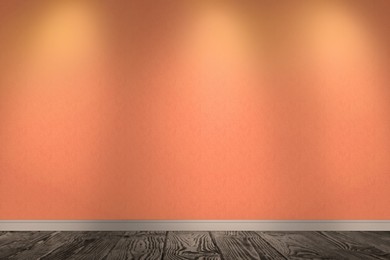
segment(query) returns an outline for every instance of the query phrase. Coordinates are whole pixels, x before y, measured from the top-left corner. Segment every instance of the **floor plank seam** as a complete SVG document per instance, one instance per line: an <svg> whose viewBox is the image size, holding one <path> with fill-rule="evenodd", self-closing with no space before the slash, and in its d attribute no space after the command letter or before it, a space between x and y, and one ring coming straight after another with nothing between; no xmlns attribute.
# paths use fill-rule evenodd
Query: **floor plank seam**
<svg viewBox="0 0 390 260"><path fill-rule="evenodd" d="M161 256L161 260L164 260L166 253L166 249L167 245L168 235L169 231L166 231L165 233L165 237L163 247L163 251Z"/></svg>
<svg viewBox="0 0 390 260"><path fill-rule="evenodd" d="M340 242L334 240L325 234L325 232L321 231L316 231L315 233L317 234L323 238L329 243L336 247L341 249L348 250L348 248L345 248L342 243L338 243Z"/></svg>
<svg viewBox="0 0 390 260"><path fill-rule="evenodd" d="M109 249L107 253L101 260L106 260L110 254L110 253L115 247L119 242L120 240L119 238L116 243L114 243L112 247ZM124 234L123 235L124 237Z"/></svg>
<svg viewBox="0 0 390 260"><path fill-rule="evenodd" d="M220 256L221 260L225 260L225 259L220 248L219 247L213 234L210 230L209 233L210 237L216 248L217 249Z"/></svg>
<svg viewBox="0 0 390 260"><path fill-rule="evenodd" d="M278 250L271 244L265 239L258 234L259 233L255 232L256 236L263 241L271 248L275 250L277 252L286 260L288 260L288 257L283 254L283 253ZM253 244L250 240L249 243L250 241L253 247Z"/></svg>

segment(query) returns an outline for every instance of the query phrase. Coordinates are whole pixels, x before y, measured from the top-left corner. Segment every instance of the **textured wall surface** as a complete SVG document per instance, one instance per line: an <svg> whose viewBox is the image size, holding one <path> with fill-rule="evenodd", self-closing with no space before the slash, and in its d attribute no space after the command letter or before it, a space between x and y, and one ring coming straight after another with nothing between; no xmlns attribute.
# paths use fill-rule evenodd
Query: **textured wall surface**
<svg viewBox="0 0 390 260"><path fill-rule="evenodd" d="M268 3L264 1L119 1L3 1L0 11L0 219L390 219L390 22L388 1L311 1Z"/></svg>

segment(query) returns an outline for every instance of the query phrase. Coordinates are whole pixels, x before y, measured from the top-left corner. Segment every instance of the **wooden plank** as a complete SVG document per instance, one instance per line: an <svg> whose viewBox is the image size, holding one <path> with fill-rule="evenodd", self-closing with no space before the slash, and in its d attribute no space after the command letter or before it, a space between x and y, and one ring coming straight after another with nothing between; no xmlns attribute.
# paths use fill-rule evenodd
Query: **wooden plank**
<svg viewBox="0 0 390 260"><path fill-rule="evenodd" d="M0 237L0 247L6 244L13 243L11 242L21 241L25 240L32 239L36 236L39 236L40 234L47 233L52 233L50 232L43 232L37 233L39 232L25 231L8 231L10 232L6 232L1 236Z"/></svg>
<svg viewBox="0 0 390 260"><path fill-rule="evenodd" d="M100 232L82 231L84 232L65 232L69 234L69 239L59 247L54 250L41 258L42 260L57 259L67 259L74 255L81 250L86 247L91 243L98 239Z"/></svg>
<svg viewBox="0 0 390 260"><path fill-rule="evenodd" d="M97 260L105 258L107 255L120 239L123 236L124 232L90 232L93 233L89 235L93 236L89 240L88 244L82 248L69 258L67 259L92 259Z"/></svg>
<svg viewBox="0 0 390 260"><path fill-rule="evenodd" d="M166 243L164 258L163 259L175 260L176 259L194 259L215 260L219 260L221 259L220 255L216 246L213 242L210 236L209 232L189 232L181 231L179 232L168 232Z"/></svg>
<svg viewBox="0 0 390 260"><path fill-rule="evenodd" d="M72 234L69 232L54 232L48 239L40 241L32 245L33 246L28 249L23 251L21 251L11 257L8 258L11 259L22 259L20 260L27 259L25 260L34 259L38 259L45 256L49 254L56 249L62 246L66 243L72 239Z"/></svg>
<svg viewBox="0 0 390 260"><path fill-rule="evenodd" d="M135 259L148 259L152 260L157 259L161 259L162 257L166 235L166 232L126 232L107 256L106 260Z"/></svg>
<svg viewBox="0 0 390 260"><path fill-rule="evenodd" d="M336 232L346 236L347 236L357 242L365 245L369 245L382 251L386 253L390 253L390 232L383 231L379 232L365 231L349 231L345 232Z"/></svg>
<svg viewBox="0 0 390 260"><path fill-rule="evenodd" d="M362 259L383 259L385 260L390 259L390 255L387 251L387 253L372 245L367 244L367 240L368 240L367 236L360 237L358 232L317 232L327 239L333 244L337 247L346 251L350 251L354 255L358 256Z"/></svg>
<svg viewBox="0 0 390 260"><path fill-rule="evenodd" d="M21 235L27 233L32 233L30 232L4 232L0 237L0 246L5 245L3 244L9 243L13 240L16 239L20 239Z"/></svg>
<svg viewBox="0 0 390 260"><path fill-rule="evenodd" d="M390 259L390 232L384 232L287 232L253 232L249 231L205 232L157 232L6 232L0 235L0 259L136 259L220 259L224 260L235 259L382 259Z"/></svg>
<svg viewBox="0 0 390 260"><path fill-rule="evenodd" d="M260 257L260 259L271 259L269 260L276 259L287 259L278 251L256 233L257 232L251 231L247 231L249 232L243 232L243 236L247 237L249 241L252 245Z"/></svg>
<svg viewBox="0 0 390 260"><path fill-rule="evenodd" d="M389 238L390 240L390 231L365 231L366 233L375 234L376 234L384 238Z"/></svg>
<svg viewBox="0 0 390 260"><path fill-rule="evenodd" d="M260 259L286 259L283 255L274 248L266 241L259 236L256 232L252 231L227 231L223 232L219 233L222 234L229 236L239 236L247 238L248 242L252 245L254 249L257 253L259 255Z"/></svg>
<svg viewBox="0 0 390 260"><path fill-rule="evenodd" d="M39 231L41 232L10 232L1 237L7 236L1 243L0 250L0 259L6 259L11 256L25 250L27 250L34 246L35 243L42 242L49 238L54 232L45 232Z"/></svg>
<svg viewBox="0 0 390 260"><path fill-rule="evenodd" d="M355 232L353 233L354 237L354 239L359 239L359 240L374 246L382 250L387 253L390 253L390 232L386 231L378 232L371 232L367 231L365 232L361 231L359 232Z"/></svg>
<svg viewBox="0 0 390 260"><path fill-rule="evenodd" d="M362 258L360 258L348 252L333 245L326 239L314 232L309 232L257 232L260 236L288 259L355 259L357 260Z"/></svg>
<svg viewBox="0 0 390 260"><path fill-rule="evenodd" d="M244 232L234 231L220 231L218 232L211 232L212 236L221 252L222 257L226 260L235 259L244 259L242 260L251 259L261 259L260 255L257 252L254 248L249 239Z"/></svg>

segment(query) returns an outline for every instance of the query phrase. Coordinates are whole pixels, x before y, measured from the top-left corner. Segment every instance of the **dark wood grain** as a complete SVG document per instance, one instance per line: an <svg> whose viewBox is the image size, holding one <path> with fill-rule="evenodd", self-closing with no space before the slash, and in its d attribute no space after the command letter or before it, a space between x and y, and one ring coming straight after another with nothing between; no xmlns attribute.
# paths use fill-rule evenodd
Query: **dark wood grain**
<svg viewBox="0 0 390 260"><path fill-rule="evenodd" d="M9 243L16 240L17 239L19 239L27 233L28 232L5 232L4 230L0 236L0 246L5 245L3 244Z"/></svg>
<svg viewBox="0 0 390 260"><path fill-rule="evenodd" d="M252 245L260 257L260 259L286 259L284 256L273 247L265 240L259 236L256 232L252 231L248 231L250 232L242 232L242 235L248 238L249 241Z"/></svg>
<svg viewBox="0 0 390 260"><path fill-rule="evenodd" d="M370 232L364 231L366 232L359 231L361 232L354 232L354 239L362 243L365 243L376 247L382 250L387 253L390 253L390 232Z"/></svg>
<svg viewBox="0 0 390 260"><path fill-rule="evenodd" d="M371 238L372 234L364 234L361 232L318 232L336 246L343 249L351 252L351 254L358 256L365 259L390 259L390 241L381 241L384 237L372 237Z"/></svg>
<svg viewBox="0 0 390 260"><path fill-rule="evenodd" d="M213 242L210 236L209 232L186 232L168 232L165 250L164 259L200 259L217 260L221 259L218 250L216 246Z"/></svg>
<svg viewBox="0 0 390 260"><path fill-rule="evenodd" d="M236 259L261 259L260 256L254 248L249 239L244 232L232 231L222 231L218 232L211 232L215 240L217 245L220 250L222 255L225 260Z"/></svg>
<svg viewBox="0 0 390 260"><path fill-rule="evenodd" d="M316 232L257 232L261 237L267 241L282 254L289 259L362 259L353 254L352 253L335 246Z"/></svg>
<svg viewBox="0 0 390 260"><path fill-rule="evenodd" d="M11 259L27 259L25 260L33 259L37 259L49 254L58 248L65 245L74 235L72 235L68 232L54 232L48 238L37 243L33 244L33 246L10 257L8 258Z"/></svg>
<svg viewBox="0 0 390 260"><path fill-rule="evenodd" d="M41 260L60 259L67 259L69 258L77 252L84 248L89 244L93 242L96 237L96 232L64 232L67 236L67 240L58 247L49 253L42 256L41 255Z"/></svg>
<svg viewBox="0 0 390 260"><path fill-rule="evenodd" d="M35 232L27 231L23 232L11 231L10 232L6 232L1 235L0 238L0 247L6 244L12 243L14 242L21 241L25 240L32 239L41 235L44 235L52 233L53 232Z"/></svg>
<svg viewBox="0 0 390 260"><path fill-rule="evenodd" d="M107 256L106 260L135 259L143 259L148 260L161 259L163 252L165 237L167 232L125 232L124 234L115 246L110 252Z"/></svg>
<svg viewBox="0 0 390 260"><path fill-rule="evenodd" d="M97 260L105 258L107 255L120 239L124 232L98 232L95 236L89 239L91 242L67 259L92 259Z"/></svg>
<svg viewBox="0 0 390 260"><path fill-rule="evenodd" d="M40 243L45 241L51 236L53 232L10 232L2 236L2 239L0 247L0 259L6 259L13 255L17 254L21 252L29 249L33 247L36 243Z"/></svg>
<svg viewBox="0 0 390 260"><path fill-rule="evenodd" d="M380 236L381 237L386 238L390 240L390 231L366 231L366 233L372 234L376 234Z"/></svg>
<svg viewBox="0 0 390 260"><path fill-rule="evenodd" d="M0 232L0 259L39 259L43 260L54 259L102 259L106 260L121 259L206 259L220 260L241 259L365 259L390 259L390 232L256 232L249 231L199 232L166 232L162 231L146 232L141 231L129 232Z"/></svg>

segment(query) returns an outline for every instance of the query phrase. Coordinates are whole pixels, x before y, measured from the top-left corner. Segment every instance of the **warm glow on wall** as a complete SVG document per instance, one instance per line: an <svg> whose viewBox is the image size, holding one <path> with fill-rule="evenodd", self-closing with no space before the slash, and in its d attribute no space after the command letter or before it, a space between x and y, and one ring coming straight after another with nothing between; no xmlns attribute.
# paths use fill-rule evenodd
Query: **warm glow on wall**
<svg viewBox="0 0 390 260"><path fill-rule="evenodd" d="M320 146L322 150L322 164L321 169L329 182L332 189L340 192L329 192L327 196L335 201L341 197L362 194L360 200L368 203L375 199L371 189L382 187L383 178L390 169L389 160L389 139L390 127L386 119L389 108L386 74L385 64L383 55L385 51L381 49L374 35L374 30L367 25L365 18L361 16L353 6L340 3L321 3L310 8L307 22L311 24L307 29L308 51L313 68L311 72L316 79L313 86L318 97L317 105L321 110L322 134ZM341 212L345 211L345 207L329 206L329 208Z"/></svg>
<svg viewBox="0 0 390 260"><path fill-rule="evenodd" d="M7 12L0 10L0 53L0 133L0 219L389 219L390 126L389 122L390 100L388 68L390 61L390 21L386 12L387 5L377 1L368 4L363 1L308 1L300 2L236 1L40 1L34 2L8 1Z"/></svg>
<svg viewBox="0 0 390 260"><path fill-rule="evenodd" d="M249 67L253 61L252 52L250 48L252 43L250 34L245 26L243 18L234 9L234 7L228 7L224 5L216 5L196 9L191 20L187 26L185 31L181 37L183 37L183 45L181 50L183 54L188 56L188 61L193 62L196 69L207 71L211 73L218 73L218 70L224 69L229 69Z"/></svg>
<svg viewBox="0 0 390 260"><path fill-rule="evenodd" d="M101 48L104 43L104 33L101 29L101 22L99 19L98 9L94 5L86 3L83 1L59 1L54 2L43 8L36 16L36 20L31 22L31 28L26 36L25 47L30 53L33 62L39 62L43 65L51 66L73 66L90 61L94 58L99 47Z"/></svg>

